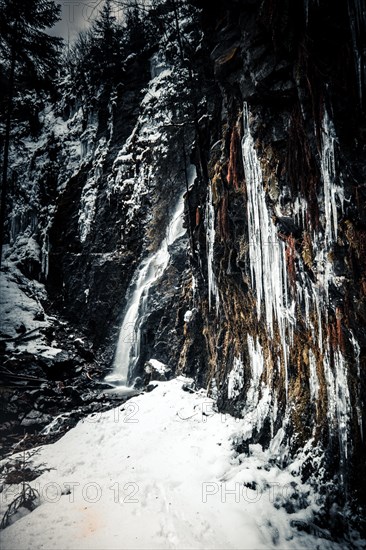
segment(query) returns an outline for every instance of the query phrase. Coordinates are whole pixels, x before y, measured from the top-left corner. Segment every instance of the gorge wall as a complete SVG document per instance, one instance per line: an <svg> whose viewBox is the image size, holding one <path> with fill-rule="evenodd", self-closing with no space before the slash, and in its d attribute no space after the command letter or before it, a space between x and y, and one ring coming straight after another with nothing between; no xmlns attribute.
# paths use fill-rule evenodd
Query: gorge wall
<svg viewBox="0 0 366 550"><path fill-rule="evenodd" d="M328 2L310 3L295 7L293 3L247 2L245 7L233 2L230 9L204 10L213 89L207 89L209 122L203 131L208 172L200 174L209 191L198 191L194 206L206 214L206 219L196 227L195 240L198 251L206 250L207 271L198 269L197 324L190 325L184 347L184 362L191 365L191 373L202 372L206 383L217 393L219 407L229 412L248 415L248 432L242 439L268 445L274 440L287 451L306 450L304 475L322 476L315 447L322 451L325 468L324 488L328 474L338 480L339 497L327 486L328 504L364 496L364 488L358 476L365 459L363 401L365 388L362 373L365 366L365 298L364 289L365 171L361 160L364 149L364 73L357 49L360 44L364 13L360 5L351 3L332 8ZM186 358L197 341L197 332L204 334L203 352L199 366Z"/></svg>

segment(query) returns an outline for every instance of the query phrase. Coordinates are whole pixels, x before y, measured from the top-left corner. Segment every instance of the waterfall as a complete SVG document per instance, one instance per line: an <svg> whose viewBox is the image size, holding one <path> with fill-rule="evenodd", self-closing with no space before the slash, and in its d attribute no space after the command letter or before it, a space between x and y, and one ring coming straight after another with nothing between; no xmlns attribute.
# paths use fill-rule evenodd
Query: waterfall
<svg viewBox="0 0 366 550"><path fill-rule="evenodd" d="M134 278L127 293L128 298L126 310L120 331L113 364L113 372L106 377L106 381L119 386L128 386L129 373L133 372L140 356L141 338L141 325L146 314L150 289L157 283L167 267L170 259L169 247L176 241L185 234L186 230L183 226L184 202L184 192L180 197L172 213L171 220L167 227L164 237L157 251L150 255L140 263ZM191 172L190 183L194 181L196 174L195 170L192 166Z"/></svg>

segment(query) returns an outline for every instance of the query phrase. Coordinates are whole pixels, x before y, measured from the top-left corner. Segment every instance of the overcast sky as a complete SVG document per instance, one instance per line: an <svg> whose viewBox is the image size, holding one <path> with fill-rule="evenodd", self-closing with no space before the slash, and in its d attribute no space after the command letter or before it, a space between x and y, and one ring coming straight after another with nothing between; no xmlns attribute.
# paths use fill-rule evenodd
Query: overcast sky
<svg viewBox="0 0 366 550"><path fill-rule="evenodd" d="M56 3L62 5L62 20L53 27L51 34L63 37L67 43L68 40L73 41L80 30L88 27L93 19L97 16L99 11L104 4L104 0L57 0Z"/></svg>
<svg viewBox="0 0 366 550"><path fill-rule="evenodd" d="M62 19L49 31L51 35L60 36L65 39L66 44L74 41L80 31L89 27L94 19L97 17L106 0L55 0L55 3L61 5L62 9L61 15ZM117 20L121 22L124 18L124 14L123 9L116 0L115 4L112 0L112 11ZM148 0L140 0L140 3L148 4Z"/></svg>

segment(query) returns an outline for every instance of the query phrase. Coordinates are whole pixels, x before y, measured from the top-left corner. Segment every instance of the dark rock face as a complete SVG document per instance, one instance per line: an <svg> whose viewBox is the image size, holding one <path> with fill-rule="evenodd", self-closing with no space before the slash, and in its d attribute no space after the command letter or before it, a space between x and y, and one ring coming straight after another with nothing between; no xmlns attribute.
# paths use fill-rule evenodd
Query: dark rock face
<svg viewBox="0 0 366 550"><path fill-rule="evenodd" d="M352 508L355 498L364 501L365 490L357 475L360 460L365 461L363 401L365 388L361 373L365 365L364 330L364 256L362 252L365 223L365 166L361 160L365 146L364 125L364 59L359 50L365 21L355 16L356 4L331 6L330 2L315 3L269 2L249 2L210 6L199 1L206 41L206 62L217 85L206 89L210 125L201 128L204 153L208 166L208 178L202 170L190 195L191 208L206 211L206 221L197 227L194 234L194 244L201 260L211 239L214 258L205 257L195 271L199 296L196 300L198 331L188 329L182 351L187 372L195 374L200 383L212 387L221 409L240 416L255 411L256 419L249 441L268 446L279 428L284 428L283 444L291 451L289 457L311 442L312 449L321 448L327 474L322 481L314 470L311 478L321 483L333 478L335 485L327 504L333 499L342 509ZM209 215L214 217L215 236L213 242L207 229ZM211 271L214 275L216 290L206 290ZM209 306L209 293L219 308ZM205 350L202 354L201 335L205 337ZM212 214L205 203L214 207Z"/></svg>

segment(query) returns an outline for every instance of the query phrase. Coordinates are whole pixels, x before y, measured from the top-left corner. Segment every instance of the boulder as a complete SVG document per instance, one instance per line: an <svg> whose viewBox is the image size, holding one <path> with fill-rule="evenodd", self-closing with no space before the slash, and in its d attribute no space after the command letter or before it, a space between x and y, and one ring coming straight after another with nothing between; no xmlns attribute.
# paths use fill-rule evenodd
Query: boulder
<svg viewBox="0 0 366 550"><path fill-rule="evenodd" d="M154 359L151 359L145 363L144 371L148 376L150 381L155 380L162 381L166 381L170 379L171 375L171 368L159 361Z"/></svg>

